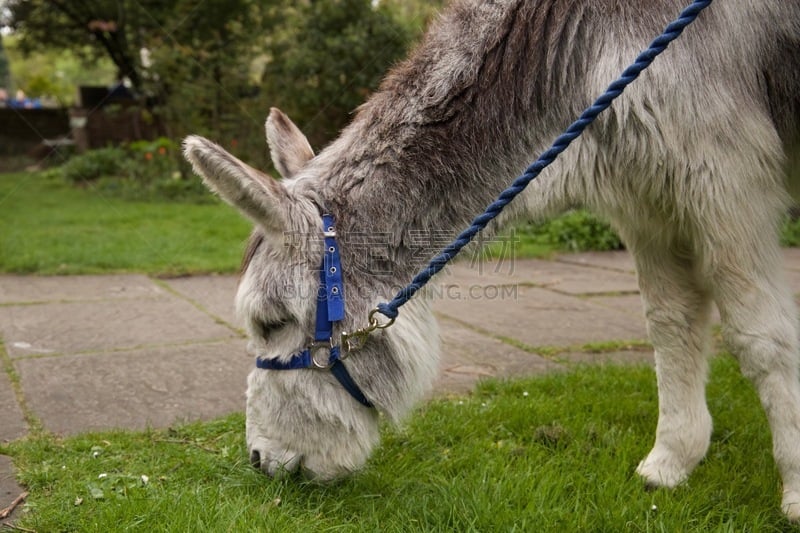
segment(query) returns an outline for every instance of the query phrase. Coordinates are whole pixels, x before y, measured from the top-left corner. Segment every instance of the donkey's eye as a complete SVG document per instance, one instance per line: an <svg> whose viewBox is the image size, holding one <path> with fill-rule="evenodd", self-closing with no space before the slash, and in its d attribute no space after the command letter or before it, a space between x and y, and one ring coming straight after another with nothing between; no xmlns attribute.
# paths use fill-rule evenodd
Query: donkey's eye
<svg viewBox="0 0 800 533"><path fill-rule="evenodd" d="M258 324L261 333L263 337L267 337L272 334L285 327L289 322L289 320L276 320L278 321L263 322L259 322Z"/></svg>

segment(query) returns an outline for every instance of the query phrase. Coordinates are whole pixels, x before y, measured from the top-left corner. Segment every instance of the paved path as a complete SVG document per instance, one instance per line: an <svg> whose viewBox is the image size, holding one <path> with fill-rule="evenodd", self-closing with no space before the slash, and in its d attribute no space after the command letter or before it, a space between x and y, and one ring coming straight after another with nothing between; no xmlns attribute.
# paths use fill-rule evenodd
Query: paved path
<svg viewBox="0 0 800 533"><path fill-rule="evenodd" d="M0 276L0 442L24 437L31 422L60 435L113 428L165 427L177 422L216 417L243 409L245 378L254 363L244 350L245 342L232 305L236 276L205 276L160 280L141 275L59 277ZM440 381L435 388L436 394L467 392L479 378L491 376L520 376L552 371L574 362L651 360L651 352L633 342L645 340L646 334L632 261L626 252L563 255L552 261L522 260L472 265L464 261L449 267L432 289L444 347ZM9 459L0 456L0 510L19 494ZM792 289L800 294L800 249L785 250ZM615 348L599 355L586 348L586 344L606 342Z"/></svg>

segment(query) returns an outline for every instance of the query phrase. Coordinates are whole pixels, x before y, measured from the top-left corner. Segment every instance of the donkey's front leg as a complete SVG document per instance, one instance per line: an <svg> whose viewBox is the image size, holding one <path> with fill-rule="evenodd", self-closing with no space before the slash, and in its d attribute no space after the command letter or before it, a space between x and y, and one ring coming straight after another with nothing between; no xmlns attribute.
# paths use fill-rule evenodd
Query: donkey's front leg
<svg viewBox="0 0 800 533"><path fill-rule="evenodd" d="M706 354L709 340L710 296L698 287L690 262L665 251L654 252L635 251L640 287L645 306L649 335L655 349L656 370L658 383L659 413L655 444L648 456L638 465L637 473L643 477L649 486L673 487L684 481L706 453L710 440L712 424L705 398L705 386L708 369Z"/></svg>

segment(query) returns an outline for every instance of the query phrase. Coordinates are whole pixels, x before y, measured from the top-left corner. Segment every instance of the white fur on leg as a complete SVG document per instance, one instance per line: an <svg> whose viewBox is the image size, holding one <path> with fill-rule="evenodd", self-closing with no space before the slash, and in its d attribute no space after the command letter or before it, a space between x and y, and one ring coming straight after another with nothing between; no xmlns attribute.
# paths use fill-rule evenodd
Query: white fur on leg
<svg viewBox="0 0 800 533"><path fill-rule="evenodd" d="M673 488L686 480L691 472L703 458L708 447L711 423L710 415L705 422L701 422L687 432L692 434L691 436L679 430L666 433L661 439L657 439L655 446L644 460L637 467L636 471L645 481L648 486ZM674 442L669 445L662 441L677 435L681 435L681 442Z"/></svg>
<svg viewBox="0 0 800 533"><path fill-rule="evenodd" d="M673 488L686 480L691 472L704 457L709 445L712 426L711 417L704 402L691 406L691 413L682 411L683 406L661 405L655 446L645 459L638 465L636 472L643 477L648 486ZM660 393L660 402L664 402L664 395Z"/></svg>
<svg viewBox="0 0 800 533"><path fill-rule="evenodd" d="M794 490L784 490L782 500L782 510L789 520L796 522L800 522L800 491Z"/></svg>
<svg viewBox="0 0 800 533"><path fill-rule="evenodd" d="M664 251L656 254L649 246L633 248L640 276L639 283L645 304L649 335L655 347L656 372L658 383L659 413L655 444L651 452L637 467L637 473L643 477L650 487L674 487L683 482L704 456L710 443L712 423L705 399L705 385L708 368L706 353L709 339L710 296L701 288L694 274L692 264L667 251L669 247L663 246Z"/></svg>

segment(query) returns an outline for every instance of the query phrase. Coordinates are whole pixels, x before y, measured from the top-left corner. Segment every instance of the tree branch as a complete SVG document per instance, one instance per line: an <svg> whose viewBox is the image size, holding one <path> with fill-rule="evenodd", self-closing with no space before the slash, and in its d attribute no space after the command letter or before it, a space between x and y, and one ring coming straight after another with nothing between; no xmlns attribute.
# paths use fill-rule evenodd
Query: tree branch
<svg viewBox="0 0 800 533"><path fill-rule="evenodd" d="M4 519L10 516L17 506L19 506L27 497L29 493L27 492L23 492L16 498L12 502L9 506L1 510L0 511L0 519Z"/></svg>

